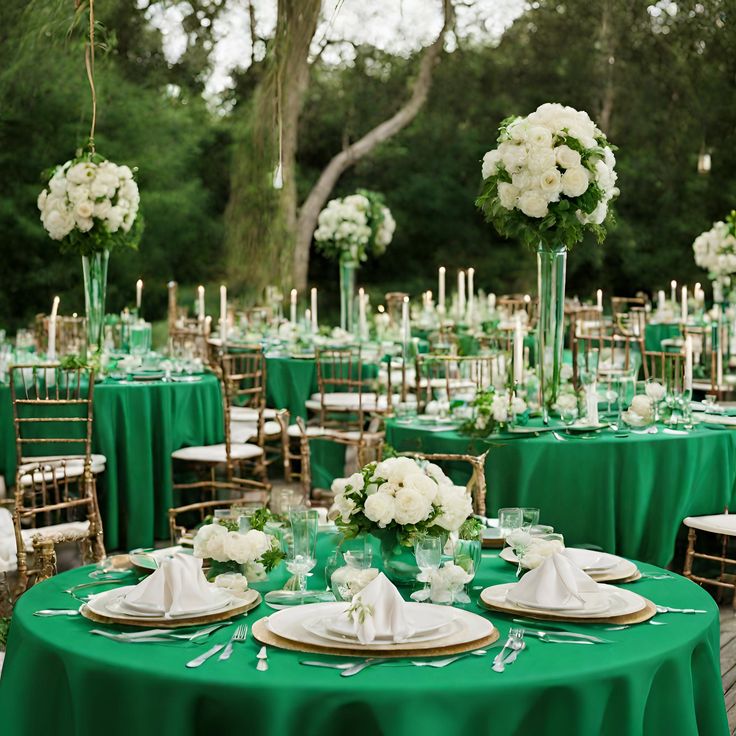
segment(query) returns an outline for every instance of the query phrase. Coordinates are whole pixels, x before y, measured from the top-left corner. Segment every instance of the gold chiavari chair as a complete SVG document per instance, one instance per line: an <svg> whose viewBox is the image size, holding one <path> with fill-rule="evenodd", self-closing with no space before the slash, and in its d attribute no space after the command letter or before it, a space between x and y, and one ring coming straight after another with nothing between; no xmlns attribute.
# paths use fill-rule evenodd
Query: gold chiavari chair
<svg viewBox="0 0 736 736"><path fill-rule="evenodd" d="M224 355L221 363L220 378L224 410L224 443L214 445L187 447L172 452L172 463L196 474L196 481L174 482L173 487L175 491L199 490L209 494L214 501L219 491L235 494L238 499L266 503L270 492L264 446L265 442L265 419L262 411L258 411L258 419L255 430L248 426L244 436L239 437L233 427L231 408L233 401L252 401L254 406L263 407L264 393L261 384L262 369L258 360L251 354ZM245 477L246 467L253 468L256 478ZM170 514L178 515L183 507L177 507L170 510ZM255 432L256 443L249 442Z"/></svg>
<svg viewBox="0 0 736 736"><path fill-rule="evenodd" d="M595 351L597 358L597 372L598 378L602 378L608 373L619 373L623 371L628 372L634 370L638 367L636 353L632 353L630 341L625 336L609 335L583 335L575 338L575 346L574 351L577 356L587 356ZM573 362L573 378L577 382L577 364Z"/></svg>
<svg viewBox="0 0 736 736"><path fill-rule="evenodd" d="M9 373L17 451L17 466L15 484L14 522L17 554L18 592L22 592L33 577L36 583L56 573L56 545L72 542L79 545L84 563L101 560L104 556L103 535L96 493L95 475L104 470L105 456L92 454L94 372L85 368L64 369L58 364L14 366Z"/></svg>
<svg viewBox="0 0 736 736"><path fill-rule="evenodd" d="M685 356L681 353L645 351L643 363L645 377L660 382L670 390L681 392L684 388L685 374Z"/></svg>
<svg viewBox="0 0 736 736"><path fill-rule="evenodd" d="M538 298L532 298L527 294L511 294L498 297L496 304L497 310L511 317L517 312L524 311L528 315L527 324L529 329L533 329L536 323L538 306Z"/></svg>
<svg viewBox="0 0 736 736"><path fill-rule="evenodd" d="M614 321L616 320L618 316L626 313L634 309L639 309L644 310L646 306L646 300L642 297L611 297L612 313Z"/></svg>
<svg viewBox="0 0 736 736"><path fill-rule="evenodd" d="M384 434L380 427L382 417L389 409L388 399L375 392L375 381L363 378L363 363L360 349L348 348L320 350L316 355L318 391L307 405L317 413L305 429L309 439L320 438L354 448L357 453L357 460L361 467L368 462L368 454L380 457ZM289 436L300 437L304 434L298 425L291 425L288 430Z"/></svg>
<svg viewBox="0 0 736 736"><path fill-rule="evenodd" d="M462 463L470 465L471 473L469 480L466 484L466 488L473 501L473 509L475 514L486 516L486 503L487 485L485 475L485 466L489 450L485 452L478 456L466 454L453 454L410 452L399 453L400 455L435 464L445 467L449 464L457 464Z"/></svg>
<svg viewBox="0 0 736 736"><path fill-rule="evenodd" d="M416 384L417 408L420 413L425 411L427 404L439 393L444 393L448 402L452 401L454 397L473 395L487 389L504 375L506 360L503 352L490 355L466 356L455 356L428 354L418 355L416 359Z"/></svg>
<svg viewBox="0 0 736 736"><path fill-rule="evenodd" d="M299 430L299 437L291 438L288 433L289 421L289 412L281 412L279 416L279 421L282 427L282 451L284 480L286 484L300 483L304 498L310 498L312 493L311 456L307 430L302 417L297 417L296 424Z"/></svg>
<svg viewBox="0 0 736 736"><path fill-rule="evenodd" d="M85 317L69 316L56 316L56 354L60 356L69 355L81 355L84 348L86 339L86 321ZM48 354L48 347L50 316L40 314L36 316L35 329L36 343L38 350Z"/></svg>
<svg viewBox="0 0 736 736"><path fill-rule="evenodd" d="M216 510L225 509L247 505L247 499L239 498L219 499L207 500L169 509L168 511L170 534L172 544L180 543L182 539L192 539L194 528L198 525L203 523L207 517L213 515Z"/></svg>

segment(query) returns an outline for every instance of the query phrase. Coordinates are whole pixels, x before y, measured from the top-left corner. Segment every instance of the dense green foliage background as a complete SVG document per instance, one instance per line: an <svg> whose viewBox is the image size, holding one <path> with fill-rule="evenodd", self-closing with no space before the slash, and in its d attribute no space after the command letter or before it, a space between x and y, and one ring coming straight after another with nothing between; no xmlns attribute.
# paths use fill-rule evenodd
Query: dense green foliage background
<svg viewBox="0 0 736 736"><path fill-rule="evenodd" d="M602 247L586 241L569 258L568 292L586 297L600 286L610 295L663 288L672 277L682 282L706 281L706 275L692 263L693 238L736 205L736 0L680 1L676 15L648 11L648 1L615 0L603 25L603 2L562 0L535 2L495 46L461 45L437 67L429 101L414 123L343 177L333 195L338 197L362 187L383 192L399 226L388 254L362 267L360 277L377 294L398 288L414 292L435 287L436 267L476 267L476 285L498 292L534 290L535 259L517 244L501 241L472 204L480 186L480 159L493 143L498 122L511 113L525 114L544 101L559 101L598 115L607 94L612 107L608 137L619 146L617 225ZM111 265L108 309L115 311L134 299L134 282L140 275L146 283L145 312L152 319L164 314L166 281L173 278L187 286L226 280L221 218L228 198L230 140L259 73L258 65L240 76L224 111L207 108L201 97L203 75L207 72L206 35L200 28L180 64L170 66L163 57L160 34L147 24L143 11L134 0L96 0L106 51L98 53L98 150L115 161L137 166L146 226L140 253L115 253ZM0 9L0 327L14 327L49 308L54 293L62 294L62 312L82 311L81 267L74 257L62 256L41 227L36 206L42 171L71 157L88 132L89 103L79 29L68 36L74 4L57 0L6 0ZM354 64L344 67L315 67L300 130L299 187L303 195L345 139L353 139L393 112L405 97L417 60L390 56L362 47ZM337 266L313 252L309 278L337 302ZM707 177L696 173L697 156L703 144L713 153L713 169Z"/></svg>

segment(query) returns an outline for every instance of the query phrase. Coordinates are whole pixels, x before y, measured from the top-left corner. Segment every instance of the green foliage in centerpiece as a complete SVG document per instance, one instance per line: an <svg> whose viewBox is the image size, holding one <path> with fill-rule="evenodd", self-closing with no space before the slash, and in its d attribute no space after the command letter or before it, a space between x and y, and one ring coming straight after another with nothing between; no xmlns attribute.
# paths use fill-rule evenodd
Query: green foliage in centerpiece
<svg viewBox="0 0 736 736"><path fill-rule="evenodd" d="M569 249L582 240L586 230L594 234L598 242L602 242L612 218L609 203L617 195L614 148L586 113L548 102L526 117L513 116L502 121L497 139L498 147L485 154L482 168L483 188L475 203L502 236L518 240L531 248L543 247L550 250L563 246Z"/></svg>
<svg viewBox="0 0 736 736"><path fill-rule="evenodd" d="M711 280L724 280L736 273L736 210L733 210L723 221L715 222L710 230L702 233L696 238L693 244L694 257L697 265L707 270Z"/></svg>
<svg viewBox="0 0 736 736"><path fill-rule="evenodd" d="M520 397L511 398L510 391L504 390L499 392L492 388L488 390L478 392L469 405L473 414L463 422L459 429L461 433L469 436L484 438L505 426L511 421L513 415L524 422L528 417L528 410L526 402Z"/></svg>

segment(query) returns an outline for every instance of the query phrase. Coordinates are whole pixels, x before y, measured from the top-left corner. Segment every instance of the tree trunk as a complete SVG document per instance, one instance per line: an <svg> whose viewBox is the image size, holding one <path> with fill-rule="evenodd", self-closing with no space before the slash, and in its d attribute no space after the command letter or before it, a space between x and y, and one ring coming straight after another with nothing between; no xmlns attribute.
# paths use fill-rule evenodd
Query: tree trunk
<svg viewBox="0 0 736 736"><path fill-rule="evenodd" d="M600 62L602 82L602 98L597 122L601 130L610 137L611 133L610 128L615 96L614 81L614 72L616 41L613 27L610 0L604 0L599 40L601 52Z"/></svg>
<svg viewBox="0 0 736 736"><path fill-rule="evenodd" d="M278 283L285 287L290 280L293 255L297 207L295 173L298 122L309 77L308 53L319 19L321 0L279 0L276 31L263 79L258 85L246 114L243 126L236 136L232 165L230 198L225 213L225 240L228 268L228 282L234 287L256 297L268 283ZM274 189L274 174L280 160L284 187Z"/></svg>
<svg viewBox="0 0 736 736"><path fill-rule="evenodd" d="M392 117L378 125L334 156L322 172L300 209L296 225L296 241L294 251L294 281L297 289L304 290L307 284L310 248L318 217L340 176L348 169L378 146L398 133L414 119L426 101L431 84L433 71L442 51L446 31L452 26L454 19L452 0L443 0L444 24L436 40L424 52L417 77L414 81L409 99Z"/></svg>

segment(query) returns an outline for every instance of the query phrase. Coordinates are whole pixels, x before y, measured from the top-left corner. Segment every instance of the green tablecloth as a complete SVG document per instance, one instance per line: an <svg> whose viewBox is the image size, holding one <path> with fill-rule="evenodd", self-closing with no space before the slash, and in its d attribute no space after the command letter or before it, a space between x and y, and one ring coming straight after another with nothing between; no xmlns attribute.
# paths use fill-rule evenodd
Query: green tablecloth
<svg viewBox="0 0 736 736"><path fill-rule="evenodd" d="M223 407L218 380L213 374L205 374L198 383L121 383L109 380L94 387L93 452L103 454L107 461L105 471L100 477L97 489L107 550L150 546L155 538L166 539L169 535L167 512L172 505L171 472L171 452L185 446L213 444L223 441ZM12 486L16 463L12 410L9 386L0 385L0 472Z"/></svg>
<svg viewBox="0 0 736 736"><path fill-rule="evenodd" d="M51 578L27 592L16 605L0 687L0 709L3 731L10 736L99 736L195 736L226 733L266 736L358 736L423 734L427 736L507 735L522 736L726 736L728 732L719 668L719 620L717 607L704 590L681 578L638 581L629 588L666 605L707 609L706 615L665 614L666 626L641 625L622 631L604 631L611 645L581 646L547 644L531 639L515 665L498 675L490 667L495 648L485 657L470 657L441 670L394 664L370 668L353 678L341 678L335 670L301 666L298 660L319 658L269 647L269 671L256 672L257 644L250 635L227 662L210 661L196 670L185 669L185 663L217 642L226 642L234 628L218 631L206 645L120 643L88 634L96 625L79 617L37 618L31 613L41 608L67 607L73 602L63 589L87 579L88 567ZM512 581L514 568L487 553L475 582L480 585ZM487 612L473 603L470 610L490 617L505 637L511 619ZM263 604L247 618L248 624L271 611ZM322 559L332 544L330 537L321 539ZM274 572L274 585L283 582L283 572ZM314 588L323 586L321 575L312 577Z"/></svg>
<svg viewBox="0 0 736 736"><path fill-rule="evenodd" d="M681 331L679 323L650 323L646 325L645 336L645 350L650 351L659 352L663 350L662 344L662 340L680 337Z"/></svg>
<svg viewBox="0 0 736 736"><path fill-rule="evenodd" d="M690 515L721 513L734 500L736 488L736 432L698 428L688 435L631 435L621 439L609 431L590 439L575 438L559 441L550 433L534 437L494 438L486 467L488 515L495 515L499 507L516 506L540 507L542 522L560 530L570 544L591 543L611 552L665 566L673 556L675 539L683 519ZM413 451L479 454L489 447L484 441L470 439L453 431L433 432L414 426L401 425L390 419L387 423L387 443L400 451Z"/></svg>

